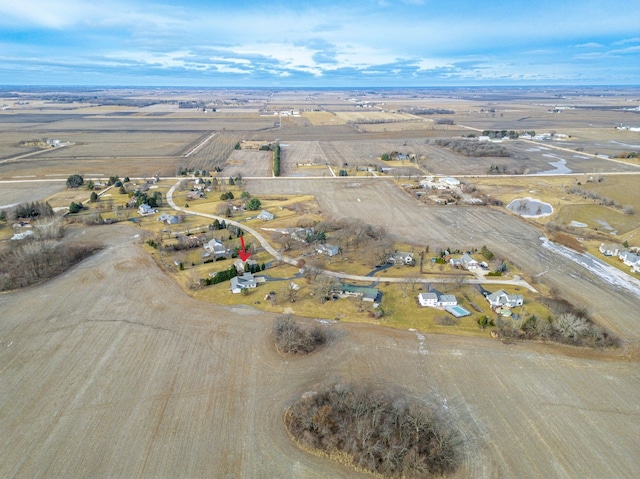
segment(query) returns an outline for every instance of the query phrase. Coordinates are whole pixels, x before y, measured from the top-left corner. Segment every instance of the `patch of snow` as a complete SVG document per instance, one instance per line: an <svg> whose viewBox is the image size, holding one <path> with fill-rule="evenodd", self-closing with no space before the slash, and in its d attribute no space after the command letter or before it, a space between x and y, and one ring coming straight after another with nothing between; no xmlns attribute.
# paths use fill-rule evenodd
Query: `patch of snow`
<svg viewBox="0 0 640 479"><path fill-rule="evenodd" d="M615 286L622 287L636 296L640 297L640 280L639 280L612 266L587 253L579 253L561 245L551 242L547 237L541 237L540 239L544 248L554 253L562 256L582 266L589 271L601 278L603 281Z"/></svg>

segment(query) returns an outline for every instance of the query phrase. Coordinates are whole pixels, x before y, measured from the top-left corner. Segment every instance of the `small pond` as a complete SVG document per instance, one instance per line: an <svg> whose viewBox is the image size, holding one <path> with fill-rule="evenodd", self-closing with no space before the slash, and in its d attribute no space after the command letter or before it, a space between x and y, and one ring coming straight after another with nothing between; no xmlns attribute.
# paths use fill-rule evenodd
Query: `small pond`
<svg viewBox="0 0 640 479"><path fill-rule="evenodd" d="M541 217L550 215L553 211L552 205L533 198L519 198L521 199L516 199L507 205L507 209L514 212L519 215L525 217Z"/></svg>

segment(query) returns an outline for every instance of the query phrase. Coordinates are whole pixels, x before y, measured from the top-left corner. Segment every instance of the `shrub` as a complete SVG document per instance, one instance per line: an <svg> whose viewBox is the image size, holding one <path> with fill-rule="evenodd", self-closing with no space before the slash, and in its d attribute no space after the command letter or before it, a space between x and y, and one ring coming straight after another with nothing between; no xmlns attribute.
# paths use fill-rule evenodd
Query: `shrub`
<svg viewBox="0 0 640 479"><path fill-rule="evenodd" d="M84 182L83 176L76 174L69 176L66 183L67 188L77 188L81 186Z"/></svg>
<svg viewBox="0 0 640 479"><path fill-rule="evenodd" d="M81 204L83 203L79 203L71 202L69 206L69 213L74 214L79 212L85 207Z"/></svg>
<svg viewBox="0 0 640 479"><path fill-rule="evenodd" d="M246 209L252 211L253 211L257 210L261 208L261 201L257 198L252 198L247 202L246 207Z"/></svg>
<svg viewBox="0 0 640 479"><path fill-rule="evenodd" d="M309 354L318 347L326 343L327 337L326 331L318 326L308 329L302 327L296 323L290 315L281 315L276 318L274 322L274 332L277 346L280 351L289 354Z"/></svg>

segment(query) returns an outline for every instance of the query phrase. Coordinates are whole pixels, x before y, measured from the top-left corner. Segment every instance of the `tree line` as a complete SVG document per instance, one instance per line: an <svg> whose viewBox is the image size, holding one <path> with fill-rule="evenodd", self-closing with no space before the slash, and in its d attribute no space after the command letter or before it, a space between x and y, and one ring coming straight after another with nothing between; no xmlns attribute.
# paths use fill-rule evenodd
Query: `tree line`
<svg viewBox="0 0 640 479"><path fill-rule="evenodd" d="M280 164L280 144L276 143L273 148L273 175L276 177L280 176L281 171Z"/></svg>
<svg viewBox="0 0 640 479"><path fill-rule="evenodd" d="M449 149L454 152L461 155L471 157L509 157L510 155L509 151L502 146L491 142L481 142L473 140L463 139L437 139L434 143L438 146Z"/></svg>

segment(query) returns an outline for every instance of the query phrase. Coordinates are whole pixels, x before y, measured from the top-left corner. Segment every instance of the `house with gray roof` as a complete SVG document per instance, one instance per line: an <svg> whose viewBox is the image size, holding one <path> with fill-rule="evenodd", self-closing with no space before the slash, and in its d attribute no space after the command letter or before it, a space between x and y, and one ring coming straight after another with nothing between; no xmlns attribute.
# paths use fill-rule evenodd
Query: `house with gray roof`
<svg viewBox="0 0 640 479"><path fill-rule="evenodd" d="M147 204L141 204L138 209L138 213L142 216L144 216L151 215L156 213L156 210L151 207Z"/></svg>
<svg viewBox="0 0 640 479"><path fill-rule="evenodd" d="M461 264L464 269L471 270L475 269L479 267L479 262L474 259L467 253L466 253L460 258Z"/></svg>
<svg viewBox="0 0 640 479"><path fill-rule="evenodd" d="M403 264L410 265L414 263L414 257L413 253L409 252L397 251L388 257L387 262L396 265L401 265Z"/></svg>
<svg viewBox="0 0 640 479"><path fill-rule="evenodd" d="M338 255L340 251L338 246L335 246L327 243L325 244L318 244L316 247L316 251L319 253L324 254L330 257Z"/></svg>
<svg viewBox="0 0 640 479"><path fill-rule="evenodd" d="M230 288L233 294L241 293L243 289L252 289L257 287L257 283L252 273L245 273L241 276L232 277L230 281L231 285Z"/></svg>
<svg viewBox="0 0 640 479"><path fill-rule="evenodd" d="M268 211L263 209L261 213L257 215L257 218L262 220L265 221L269 221L274 219L274 215Z"/></svg>
<svg viewBox="0 0 640 479"><path fill-rule="evenodd" d="M503 307L508 307L510 308L523 305L524 301L523 295L514 294L512 295L507 294L504 290L500 290L486 296L487 301L489 302L492 308Z"/></svg>
<svg viewBox="0 0 640 479"><path fill-rule="evenodd" d="M603 255L608 256L618 256L620 252L625 251L620 245L609 243L610 244L603 243L599 246L599 250Z"/></svg>
<svg viewBox="0 0 640 479"><path fill-rule="evenodd" d="M163 222L167 224L177 224L180 222L180 218L176 215L165 214L161 214L157 219L159 221Z"/></svg>
<svg viewBox="0 0 640 479"><path fill-rule="evenodd" d="M443 294L433 288L432 290L426 293L420 293L418 296L418 301L421 306L425 307L444 308L448 306L457 306L457 298L453 295L447 294Z"/></svg>
<svg viewBox="0 0 640 479"><path fill-rule="evenodd" d="M217 256L223 256L227 254L229 250L218 240L214 238L204 244L205 254Z"/></svg>
<svg viewBox="0 0 640 479"><path fill-rule="evenodd" d="M625 265L630 266L635 266L636 264L640 264L640 257L638 254L628 251L624 251L618 255L619 258Z"/></svg>

